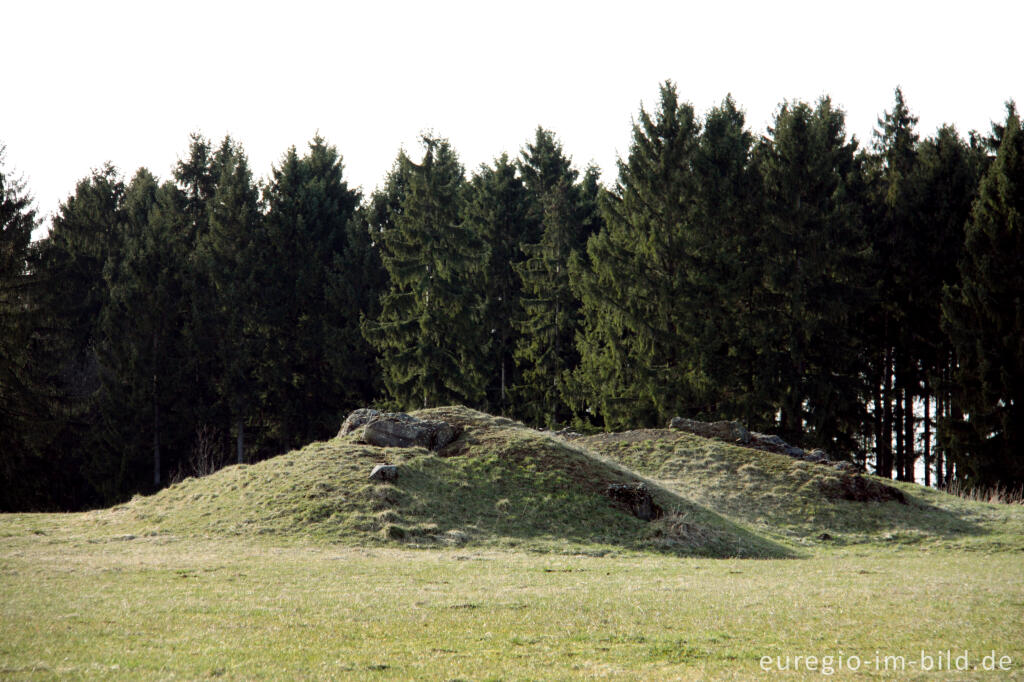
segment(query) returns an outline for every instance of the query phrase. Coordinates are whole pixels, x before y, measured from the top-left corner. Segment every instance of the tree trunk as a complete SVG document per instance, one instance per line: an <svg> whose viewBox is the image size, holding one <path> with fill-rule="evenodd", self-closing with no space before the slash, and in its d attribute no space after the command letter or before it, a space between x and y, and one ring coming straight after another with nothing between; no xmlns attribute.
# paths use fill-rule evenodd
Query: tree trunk
<svg viewBox="0 0 1024 682"><path fill-rule="evenodd" d="M892 421L893 417L892 402L892 377L893 367L892 348L887 348L885 352L885 359L883 373L883 405L882 428L882 450L877 454L880 464L878 468L878 475L885 478L892 478Z"/></svg>
<svg viewBox="0 0 1024 682"><path fill-rule="evenodd" d="M153 481L155 486L160 486L161 482L161 458L159 434L160 424L160 420L159 407L156 395L156 380L154 376L154 392L153 403L154 417L153 440L154 455L153 464Z"/></svg>
<svg viewBox="0 0 1024 682"><path fill-rule="evenodd" d="M904 480L912 483L915 479L915 464L916 460L915 447L915 421L913 400L914 394L908 382L906 383L904 397L905 401L904 412L904 428L905 432L904 437Z"/></svg>
<svg viewBox="0 0 1024 682"><path fill-rule="evenodd" d="M501 409L503 413L506 405L506 361L505 357L502 357L501 362L501 389L500 393Z"/></svg>
<svg viewBox="0 0 1024 682"><path fill-rule="evenodd" d="M930 418L931 398L927 384L924 391L924 423L923 446L924 468L924 485L927 487L931 485L931 468L932 464L931 459L931 423Z"/></svg>
<svg viewBox="0 0 1024 682"><path fill-rule="evenodd" d="M875 382L873 400L874 407L873 412L874 445L875 453L875 466L876 474L882 475L883 431L882 398L882 387L879 382Z"/></svg>
<svg viewBox="0 0 1024 682"><path fill-rule="evenodd" d="M239 417L237 425L237 463L240 464L244 463L244 420Z"/></svg>
<svg viewBox="0 0 1024 682"><path fill-rule="evenodd" d="M896 382L894 420L893 427L895 431L896 446L895 457L895 471L897 480L904 480L905 462L905 457L906 453L903 426L903 390L900 384L902 383L902 377L898 377Z"/></svg>

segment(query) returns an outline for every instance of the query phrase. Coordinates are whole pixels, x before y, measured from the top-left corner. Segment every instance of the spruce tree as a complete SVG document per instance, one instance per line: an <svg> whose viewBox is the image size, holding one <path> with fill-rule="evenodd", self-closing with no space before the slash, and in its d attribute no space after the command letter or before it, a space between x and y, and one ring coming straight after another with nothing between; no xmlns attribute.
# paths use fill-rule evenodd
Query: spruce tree
<svg viewBox="0 0 1024 682"><path fill-rule="evenodd" d="M486 381L482 370L487 347L487 333L480 327L483 299L480 287L487 255L481 242L460 221L465 188L463 169L447 139L423 136L424 156L419 165L400 157L398 164L406 178L394 180L405 184L399 207L393 215L395 225L380 232L383 264L389 275L388 287L382 296L379 319L365 321L364 332L379 354L384 383L390 398L401 407L409 409L456 402L481 405Z"/></svg>
<svg viewBox="0 0 1024 682"><path fill-rule="evenodd" d="M964 231L985 163L985 155L980 145L966 143L952 126L942 126L935 135L919 143L913 184L918 208L915 217L919 237L915 246L913 289L907 312L909 336L921 373L920 397L923 402L922 452L925 459L924 478L926 485L931 483L934 468L937 484L943 484L944 462L938 463L931 448L934 423L930 416L936 411L943 415L952 410L951 390L954 379L955 350L941 326L942 293L945 287L955 285L959 279L958 266L964 246Z"/></svg>
<svg viewBox="0 0 1024 682"><path fill-rule="evenodd" d="M211 299L210 321L217 331L217 360L215 382L219 397L225 408L235 434L237 463L245 462L245 423L257 407L258 391L256 372L260 343L261 322L258 251L266 247L258 194L243 149L226 137L219 154L221 173L210 203L208 231L198 241L199 275L208 286Z"/></svg>
<svg viewBox="0 0 1024 682"><path fill-rule="evenodd" d="M0 439L4 444L0 449L0 510L7 511L33 504L44 496L38 495L32 484L35 472L45 467L45 461L38 457L38 444L45 428L45 396L41 396L35 380L30 346L35 325L34 302L31 292L35 282L30 269L31 233L38 223L32 200L23 181L15 177L5 166L5 148L0 144Z"/></svg>
<svg viewBox="0 0 1024 682"><path fill-rule="evenodd" d="M876 248L875 270L879 295L878 315L873 325L880 333L880 357L873 359L882 402L881 429L877 458L877 472L887 477L894 466L897 478L904 479L913 471L913 399L920 391L921 374L919 370L916 345L913 337L915 301L919 298L916 288L919 281L917 269L922 239L928 239L926 227L919 219L921 209L916 185L918 136L914 129L918 119L910 113L901 90L896 88L892 109L878 119L874 147L878 168L874 189L876 209L872 241ZM890 452L893 434L896 441L895 452Z"/></svg>
<svg viewBox="0 0 1024 682"><path fill-rule="evenodd" d="M858 201L852 190L858 183L859 172L856 140L846 139L844 114L823 97L814 108L803 102L783 104L757 154L764 182L765 212L758 235L758 257L763 264L752 338L758 350L760 390L767 394L780 412L778 428L783 437L805 445L819 445L837 452L847 451L861 422L860 399L862 393L859 332L854 323L861 308L859 276L863 270L866 244L858 217Z"/></svg>
<svg viewBox="0 0 1024 682"><path fill-rule="evenodd" d="M44 453L78 472L75 498L97 502L110 502L124 492L109 484L109 471L120 469L121 454L107 443L100 403L102 334L99 322L110 298L103 272L108 260L119 247L119 226L124 220L125 186L117 170L109 163L78 183L73 194L59 206L47 237L39 242L33 268L40 278L36 295L40 313L38 343L41 355L36 362L45 373L44 382L51 387L48 413L50 438Z"/></svg>
<svg viewBox="0 0 1024 682"><path fill-rule="evenodd" d="M182 375L187 355L181 335L189 305L185 296L187 272L186 261L189 229L181 193L170 183L159 187L152 173L140 168L127 188L123 220L118 226L118 249L108 258L103 274L110 296L100 315L101 346L99 354L103 384L100 402L112 458L111 467L100 475L110 497L146 485L160 486L188 446L191 428L184 410L188 386ZM147 448L151 453L148 482L142 475Z"/></svg>
<svg viewBox="0 0 1024 682"><path fill-rule="evenodd" d="M659 108L653 115L641 108L627 160L619 162L619 179L602 204L605 227L588 242L589 267L574 266L574 283L584 306L585 330L580 336L581 365L577 375L586 401L583 410L600 416L607 428L657 423L671 413L703 403L707 383L689 351L702 305L690 300L698 276L694 229L699 183L693 169L699 146L700 125L690 104L680 103L674 84L667 82L661 86Z"/></svg>
<svg viewBox="0 0 1024 682"><path fill-rule="evenodd" d="M516 267L523 259L522 244L529 239L530 221L529 211L531 206L526 189L516 167L505 154L489 166L483 165L471 181L465 211L465 228L478 236L486 246L489 255L485 276L483 319L490 336L490 354L486 362L488 377L486 392L488 408L507 415L513 408L511 389L520 382L513 355L520 338L519 319L521 315L521 282Z"/></svg>
<svg viewBox="0 0 1024 682"><path fill-rule="evenodd" d="M337 373L338 363L347 351L353 354L347 361L364 366L371 364L361 347L345 349L334 332L341 326L355 324L351 311L328 305L329 295L337 294L338 260L348 249L351 226L360 197L358 191L350 189L343 176L342 159L336 148L317 135L312 139L304 156L291 147L274 170L264 195L266 206L266 248L260 250L261 299L265 317L264 353L258 374L266 392L264 410L268 418L264 427L267 449L278 450L332 435L340 423L340 412L354 402L350 390L343 382L345 375Z"/></svg>
<svg viewBox="0 0 1024 682"><path fill-rule="evenodd" d="M959 364L958 381L964 416L953 415L942 424L943 440L957 464L958 476L966 486L1019 485L1024 481L1024 359L1024 252L1024 133L1015 108L1009 103L1005 122L998 127L999 146L994 160L982 179L966 228L964 251L959 267L961 283L947 288L943 300L943 325L956 348Z"/></svg>
<svg viewBox="0 0 1024 682"><path fill-rule="evenodd" d="M534 140L522 149L519 167L526 190L526 221L521 248L524 259L515 266L522 283L521 313L518 317L515 356L520 378L516 391L515 413L533 422L551 426L569 421L573 415L570 405L571 373L580 361L574 340L581 327L580 303L571 286L569 271L571 261L583 251L589 233L597 224L593 211L597 189L596 175L592 172L587 176L586 196L577 182L579 175L552 132L538 127Z"/></svg>
<svg viewBox="0 0 1024 682"><path fill-rule="evenodd" d="M32 327L30 290L32 279L29 267L31 234L38 222L32 200L22 181L12 176L5 168L5 148L0 144L0 431L8 443L13 443L23 429L23 420L29 416L24 410L32 392L29 388L27 351Z"/></svg>
<svg viewBox="0 0 1024 682"><path fill-rule="evenodd" d="M516 266L522 281L523 295L521 301L523 312L515 355L521 369L522 383L519 388L517 410L532 423L550 426L566 423L572 415L565 405L570 372L578 365L578 353L575 346L575 338L580 326L579 303L571 287L569 265L578 243L579 224L575 215L574 187L563 182L551 188L544 196L541 242L522 246L526 259Z"/></svg>

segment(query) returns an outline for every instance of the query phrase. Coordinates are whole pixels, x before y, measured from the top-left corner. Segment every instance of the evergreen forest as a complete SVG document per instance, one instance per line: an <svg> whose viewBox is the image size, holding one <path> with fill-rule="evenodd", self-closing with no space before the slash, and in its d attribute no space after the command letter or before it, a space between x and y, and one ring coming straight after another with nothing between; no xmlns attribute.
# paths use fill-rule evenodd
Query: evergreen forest
<svg viewBox="0 0 1024 682"><path fill-rule="evenodd" d="M844 111L830 99L782 102L766 131L752 131L732 97L700 113L665 81L654 106L636 111L628 151L613 173L576 165L555 132L539 126L518 152L466 170L452 140L427 132L418 149L400 150L381 184L367 196L347 183L340 150L317 134L304 149L289 148L264 177L253 171L239 139L210 140L195 132L164 178L143 167L128 177L109 162L87 173L61 202L43 238L31 239L43 223L14 160L0 154L0 511L75 510L107 505L234 463L251 463L336 434L347 411L366 406L400 410L459 404L544 428L589 431L663 427L672 416L729 421L858 463L878 476L965 489L1024 486L1024 139L1019 112L1011 101L989 131L923 130L899 88L868 142L847 133Z"/></svg>

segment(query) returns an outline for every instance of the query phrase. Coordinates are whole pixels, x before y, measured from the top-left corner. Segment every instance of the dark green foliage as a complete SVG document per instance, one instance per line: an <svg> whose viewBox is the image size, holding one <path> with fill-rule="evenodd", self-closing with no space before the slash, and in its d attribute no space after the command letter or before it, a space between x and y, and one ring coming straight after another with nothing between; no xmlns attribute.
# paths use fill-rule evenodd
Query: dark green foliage
<svg viewBox="0 0 1024 682"><path fill-rule="evenodd" d="M959 359L958 388L965 414L962 418L952 417L943 425L949 449L958 465L959 477L967 486L1017 485L1024 481L1024 325L1024 256L1024 132L1015 109L1008 105L1006 122L997 129L999 145L995 159L983 178L967 224L964 251L960 266L961 282L947 288L943 302L943 325L955 345Z"/></svg>
<svg viewBox="0 0 1024 682"><path fill-rule="evenodd" d="M262 386L262 427L268 450L279 451L315 439L328 438L340 423L340 410L366 399L360 392L369 382L347 386L344 373L337 372L346 362L362 369L373 364L363 345L358 343L354 331L360 304L339 288L340 270L349 256L358 265L365 257L348 251L349 237L360 196L343 178L342 159L335 148L316 135L302 158L293 147L284 156L279 166L274 168L264 196L267 208L265 246L259 250L259 295L264 316L263 347L258 378Z"/></svg>
<svg viewBox="0 0 1024 682"><path fill-rule="evenodd" d="M489 356L486 362L488 377L486 389L486 405L496 413L509 414L515 408L511 388L521 382L513 355L520 338L519 319L521 315L521 281L516 269L523 259L521 245L530 238L532 222L529 214L532 204L522 179L507 155L502 155L490 166L482 166L470 183L464 221L466 229L479 237L486 246L488 257L485 277L483 318L490 334Z"/></svg>
<svg viewBox="0 0 1024 682"><path fill-rule="evenodd" d="M31 234L38 223L35 210L24 183L5 167L4 147L0 144L0 438L4 442L0 447L0 510L31 507L41 495L32 484L25 485L23 479L33 480L35 471L42 465L33 447L38 439L45 435L45 403L41 397L30 346L36 313L32 295L37 280L30 274Z"/></svg>
<svg viewBox="0 0 1024 682"><path fill-rule="evenodd" d="M190 135L190 143L188 156L176 164L173 175L185 196L185 212L190 221L192 232L189 239L194 243L197 238L206 231L209 223L209 204L214 195L220 175L219 163L208 139L197 132ZM230 140L226 138L225 142L230 148Z"/></svg>
<svg viewBox="0 0 1024 682"><path fill-rule="evenodd" d="M912 311L911 301L916 298L914 272L918 264L915 260L923 234L918 216L916 184L918 135L914 129L918 119L908 110L901 90L896 88L892 110L880 117L875 131L873 200L870 238L875 248L873 267L878 303L868 326L876 331L872 344L876 354L870 360L881 403L875 407L882 412L875 416L877 443L876 473L889 478L895 466L897 478L903 478L907 466L913 466L904 444L906 432L905 406L918 392L921 378L911 338L912 325L907 317ZM892 436L896 435L896 449L892 451Z"/></svg>
<svg viewBox="0 0 1024 682"><path fill-rule="evenodd" d="M614 188L605 190L596 166L578 172L553 133L540 127L515 161L503 154L468 181L448 141L427 136L420 164L401 153L382 187L365 201L344 180L341 155L317 135L303 155L290 148L263 187L255 183L241 146L226 137L218 146L196 133L168 183L141 169L127 186L109 163L80 182L58 210L46 238L29 243L37 220L24 186L0 171L0 509L69 507L110 502L192 472L191 453L204 444L215 462L257 460L334 433L347 410L374 403L410 408L459 402L540 424L616 428L661 425L672 416L738 420L796 443L875 463L878 474L910 479L921 456L939 484L1018 484L1024 480L1020 451L1024 376L1020 222L1024 181L1020 119L1013 104L988 137L944 127L923 140L899 88L868 153L845 134L843 113L829 101L783 103L767 135L757 142L731 96L700 119L666 82L656 111L641 110Z"/></svg>
<svg viewBox="0 0 1024 682"><path fill-rule="evenodd" d="M750 257L749 236L757 205L757 179L750 166L751 137L730 98L709 114L704 134L691 106L680 102L673 83L663 84L659 109L653 115L641 109L628 160L619 164L619 180L603 205L606 227L589 242L590 268L578 268L577 282L587 320L586 333L581 339L582 362L579 374L591 410L600 414L608 426L661 423L674 414L716 415L721 402L741 403L729 394L727 376L739 381L736 363L740 312L749 309L750 281L744 259Z"/></svg>
<svg viewBox="0 0 1024 682"><path fill-rule="evenodd" d="M364 316L372 320L379 314L380 296L387 283L387 274L381 262L380 244L374 241L369 227L366 207L360 207L346 226L347 241L343 252L335 254L332 267L327 276L325 294L328 313L324 328L327 359L341 395L339 418L347 410L367 405L377 399L383 390L375 352L362 333L361 320Z"/></svg>
<svg viewBox="0 0 1024 682"><path fill-rule="evenodd" d="M573 415L569 408L571 373L580 362L575 339L581 328L580 304L570 282L570 262L582 252L590 233L597 225L594 209L596 203L597 179L593 172L588 173L585 187L576 185L578 174L551 132L538 127L534 142L525 146L519 166L527 191L527 218L532 224L523 234L521 249L525 258L515 266L522 283L521 314L518 324L518 338L514 354L522 379L516 390L516 414L534 423L552 425L569 422ZM535 242L529 239L538 234Z"/></svg>
<svg viewBox="0 0 1024 682"><path fill-rule="evenodd" d="M390 281L381 299L380 316L364 325L366 336L377 350L388 396L403 408L457 403L479 404L483 398L486 381L483 371L489 337L481 322L483 299L481 288L487 254L480 239L460 222L466 186L462 166L447 140L423 136L424 158L419 165L400 155L389 183L392 197L382 196L373 203L380 208L380 222L372 225L382 244L382 260Z"/></svg>
<svg viewBox="0 0 1024 682"><path fill-rule="evenodd" d="M115 498L123 491L148 484L159 486L170 468L167 456L168 445L173 453L187 447L188 426L183 421L183 404L187 404L186 361L182 332L189 309L184 295L189 226L183 195L169 182L158 188L156 179L146 170L140 168L127 189L123 209L124 220L118 224L118 249L108 257L103 271L109 297L101 312L98 354L102 384L99 400L103 440L109 445L96 463L95 484L107 498ZM150 461L148 478L142 464Z"/></svg>
<svg viewBox="0 0 1024 682"><path fill-rule="evenodd" d="M23 421L29 416L24 409L24 402L32 396L27 375L29 370L27 353L31 326L31 302L29 291L32 282L29 267L31 233L38 223L32 203L23 182L11 176L4 167L4 147L0 145L0 432L15 434L24 428Z"/></svg>
<svg viewBox="0 0 1024 682"><path fill-rule="evenodd" d="M242 149L226 137L218 155L221 172L210 206L208 231L198 240L195 274L205 287L204 296L195 309L207 314L207 323L217 330L215 375L211 379L237 438L236 461L245 461L245 425L258 403L256 374L261 344L262 322L259 253L267 247L258 193Z"/></svg>
<svg viewBox="0 0 1024 682"><path fill-rule="evenodd" d="M793 441L830 447L834 451L848 451L861 418L862 377L856 320L862 305L862 283L859 279L866 261L867 245L859 223L857 188L860 183L856 140L846 139L844 114L823 97L814 108L803 102L783 104L758 151L758 162L764 181L764 216L758 236L758 255L763 273L756 301L757 320L751 335L757 351L757 388L780 410L779 432Z"/></svg>

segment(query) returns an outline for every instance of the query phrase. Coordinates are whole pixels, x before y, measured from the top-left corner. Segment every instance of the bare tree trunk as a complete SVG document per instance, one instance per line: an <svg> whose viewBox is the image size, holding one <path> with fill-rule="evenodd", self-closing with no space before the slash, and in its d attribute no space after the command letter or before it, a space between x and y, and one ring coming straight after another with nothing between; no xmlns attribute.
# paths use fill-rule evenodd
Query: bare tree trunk
<svg viewBox="0 0 1024 682"><path fill-rule="evenodd" d="M897 480L904 480L905 462L905 445L903 425L903 390L900 385L903 377L898 377L896 382L895 399L894 422L893 427L895 431L896 442L895 461L895 471Z"/></svg>
<svg viewBox="0 0 1024 682"><path fill-rule="evenodd" d="M914 453L913 408L913 392L908 385L903 388L903 399L905 403L903 407L903 480L913 481L914 465L918 456Z"/></svg>
<svg viewBox="0 0 1024 682"><path fill-rule="evenodd" d="M237 460L238 464L244 463L244 420L239 417L237 425Z"/></svg>
<svg viewBox="0 0 1024 682"><path fill-rule="evenodd" d="M931 417L930 413L931 407L931 397L926 384L924 392L924 423L923 446L924 468L924 485L927 487L931 485L931 468L932 464L931 447Z"/></svg>
<svg viewBox="0 0 1024 682"><path fill-rule="evenodd" d="M957 401L953 396L950 396L948 411L948 418L956 422L960 422L963 418L963 414ZM957 467L956 462L952 461L947 457L946 466L946 479L948 488L954 482L957 473L956 471Z"/></svg>
<svg viewBox="0 0 1024 682"><path fill-rule="evenodd" d="M873 403L874 401L873 418L875 461L875 466L876 474L881 475L883 451L883 426L882 403L882 386L876 381L874 388Z"/></svg>
<svg viewBox="0 0 1024 682"><path fill-rule="evenodd" d="M159 406L156 394L156 380L154 377L154 392L153 403L154 417L153 440L154 455L153 464L153 481L155 486L161 485L161 458L159 434L160 422Z"/></svg>
<svg viewBox="0 0 1024 682"><path fill-rule="evenodd" d="M893 365L892 348L887 348L885 352L885 359L883 373L883 406L882 429L882 449L878 454L879 464L877 473L880 477L892 478L892 421L893 417L892 402L892 379Z"/></svg>
<svg viewBox="0 0 1024 682"><path fill-rule="evenodd" d="M506 361L504 356L501 361L501 393L500 391L501 407L502 411L504 411L506 403Z"/></svg>

